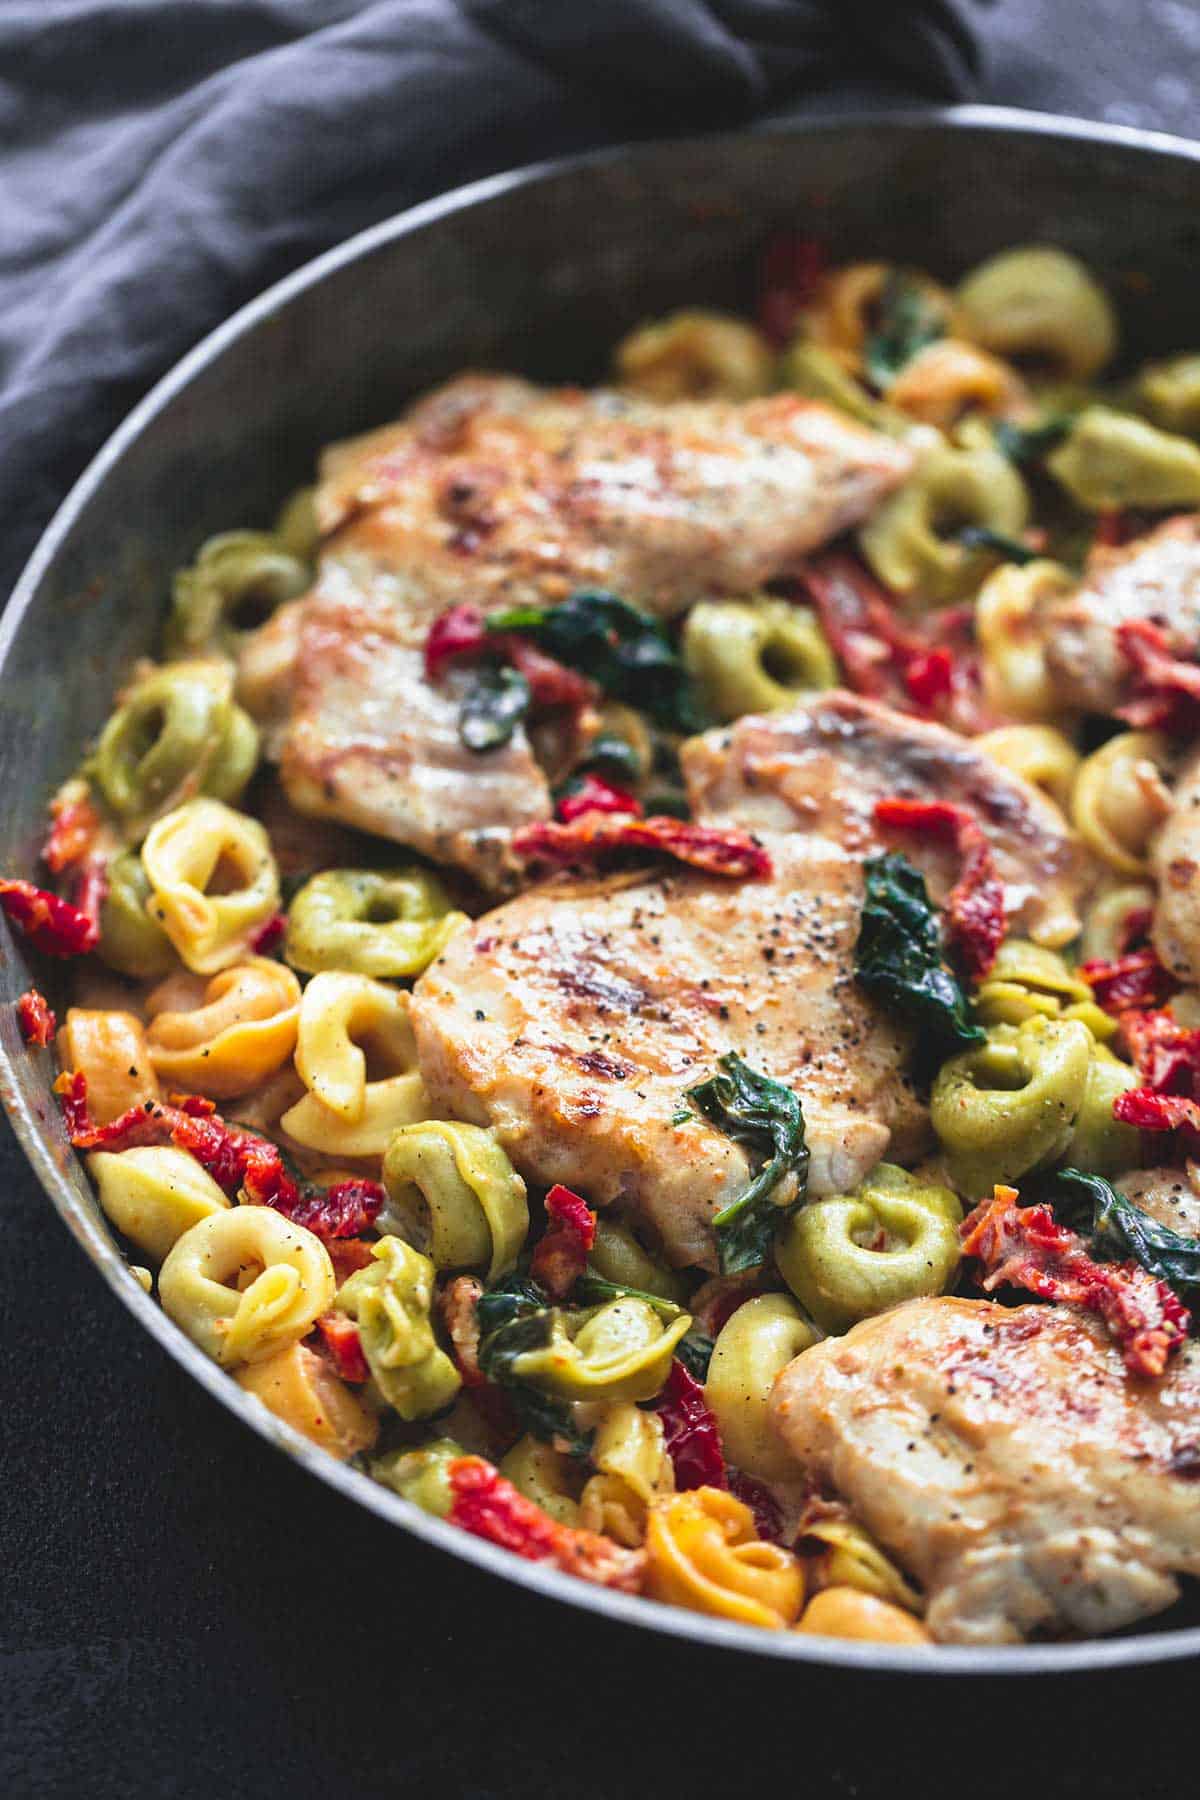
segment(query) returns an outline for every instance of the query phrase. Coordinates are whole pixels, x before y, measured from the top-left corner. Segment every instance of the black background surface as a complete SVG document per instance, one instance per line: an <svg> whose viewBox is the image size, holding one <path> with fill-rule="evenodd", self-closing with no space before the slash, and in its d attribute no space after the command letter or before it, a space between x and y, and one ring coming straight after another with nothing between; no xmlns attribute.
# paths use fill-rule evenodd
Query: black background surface
<svg viewBox="0 0 1200 1800"><path fill-rule="evenodd" d="M782 1782L801 1795L1118 1795L1137 1800L1195 1790L1194 1665L1131 1674L1002 1682L889 1682L713 1656L559 1608L432 1553L344 1503L261 1444L188 1380L123 1312L51 1212L5 1128L0 1148L0 1348L4 1397L0 1412L0 1797L165 1795L365 1798L429 1789L458 1796L730 1795ZM1021 0L984 17L993 62L982 97L1187 132L1192 122L1200 11L1190 0ZM498 142L494 166L514 160Z"/></svg>

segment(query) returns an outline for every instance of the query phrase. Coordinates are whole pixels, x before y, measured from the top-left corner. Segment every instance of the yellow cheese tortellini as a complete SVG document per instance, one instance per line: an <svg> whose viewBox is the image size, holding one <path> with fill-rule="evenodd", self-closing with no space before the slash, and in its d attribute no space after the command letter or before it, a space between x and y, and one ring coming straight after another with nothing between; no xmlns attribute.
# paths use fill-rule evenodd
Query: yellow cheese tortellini
<svg viewBox="0 0 1200 1800"><path fill-rule="evenodd" d="M990 1191L995 1182L1012 1182L1030 1170L1057 1159L1066 1149L1085 1098L1093 1045L1092 1036L1081 1020L1035 1016L1018 1027L1000 1025L989 1028L987 1044L949 1059L938 1072L931 1094L931 1123L946 1153L949 1173L963 1191L976 1198Z"/></svg>
<svg viewBox="0 0 1200 1800"><path fill-rule="evenodd" d="M718 1423L722 1445L730 1461L748 1473L766 1480L783 1480L798 1475L798 1466L771 1425L769 1410L770 1393L778 1373L815 1341L817 1333L788 1295L774 1293L751 1298L735 1310L716 1339L705 1384L705 1398Z"/></svg>
<svg viewBox="0 0 1200 1800"><path fill-rule="evenodd" d="M87 1159L88 1170L96 1184L103 1212L118 1230L156 1263L163 1261L182 1235L200 1221L230 1206L223 1191L195 1158L174 1146L142 1146L118 1152L95 1151Z"/></svg>
<svg viewBox="0 0 1200 1800"><path fill-rule="evenodd" d="M333 969L378 978L404 977L421 973L467 920L467 915L453 909L443 886L432 873L415 868L390 872L361 869L329 869L315 875L297 892L290 905L284 955L291 965L309 974Z"/></svg>
<svg viewBox="0 0 1200 1800"><path fill-rule="evenodd" d="M1044 633L1039 629L1039 614L1072 592L1077 583L1069 570L1054 561L1039 559L1024 566L1004 566L990 575L980 590L976 604L975 623L981 653L984 697L990 706L1007 717L1033 723L1060 720L1064 712L1046 661Z"/></svg>
<svg viewBox="0 0 1200 1800"><path fill-rule="evenodd" d="M235 1098L258 1086L284 1064L295 1049L301 996L298 982L290 970L269 958L252 957L209 978L173 976L147 996L147 1041L155 1072L170 1087L196 1092L217 1099Z"/></svg>
<svg viewBox="0 0 1200 1800"><path fill-rule="evenodd" d="M409 994L361 975L327 972L315 975L305 988L301 1003L295 1066L308 1092L281 1117L282 1129L299 1144L336 1158L382 1156L396 1130L424 1118L429 1104L417 1069L416 1048L409 1017Z"/></svg>
<svg viewBox="0 0 1200 1800"><path fill-rule="evenodd" d="M436 1341L432 1323L435 1272L431 1262L397 1237L387 1234L372 1246L372 1262L349 1277L337 1292L335 1306L355 1321L371 1375L385 1400L406 1420L427 1418L449 1406L462 1384L452 1360Z"/></svg>
<svg viewBox="0 0 1200 1800"><path fill-rule="evenodd" d="M1149 842L1170 809L1170 796L1164 777L1171 773L1173 762L1169 740L1159 732L1129 731L1118 733L1082 763L1072 795L1071 820L1089 848L1119 876L1142 878L1150 873Z"/></svg>
<svg viewBox="0 0 1200 1800"><path fill-rule="evenodd" d="M1138 418L1104 407L1091 405L1077 417L1064 443L1047 459L1047 468L1080 506L1097 511L1129 507L1155 509L1200 505L1200 447L1184 437L1166 433Z"/></svg>
<svg viewBox="0 0 1200 1800"><path fill-rule="evenodd" d="M181 656L215 647L234 657L248 633L263 623L280 604L303 593L312 581L307 561L293 553L298 547L315 548L312 526L302 518L302 507L311 512L311 502L299 496L296 512L283 515L288 537L249 529L222 533L204 542L193 565L177 573L165 639L170 653Z"/></svg>
<svg viewBox="0 0 1200 1800"><path fill-rule="evenodd" d="M803 1555L809 1590L823 1591L832 1588L848 1588L870 1595L917 1615L923 1611L922 1597L863 1527L851 1518L833 1514L807 1522L797 1547Z"/></svg>
<svg viewBox="0 0 1200 1800"><path fill-rule="evenodd" d="M1103 887L1085 914L1080 954L1081 961L1098 960L1115 961L1127 949L1129 918L1150 914L1157 898L1155 888L1147 882L1123 882Z"/></svg>
<svg viewBox="0 0 1200 1800"><path fill-rule="evenodd" d="M879 1164L852 1195L812 1200L790 1219L776 1243L775 1258L787 1284L814 1320L827 1330L837 1332L908 1299L943 1292L958 1266L961 1206L954 1192L889 1164Z"/></svg>
<svg viewBox="0 0 1200 1800"><path fill-rule="evenodd" d="M388 1217L399 1234L428 1254L438 1270L486 1267L489 1283L511 1270L528 1233L529 1216L525 1184L490 1131L460 1122L426 1120L400 1127L390 1139L383 1161L383 1178L388 1194Z"/></svg>
<svg viewBox="0 0 1200 1800"><path fill-rule="evenodd" d="M159 1275L159 1295L165 1312L199 1347L225 1367L262 1360L305 1336L333 1303L336 1285L331 1259L320 1238L266 1206L240 1205L204 1217L181 1235L166 1258Z"/></svg>
<svg viewBox="0 0 1200 1800"><path fill-rule="evenodd" d="M88 770L108 809L136 835L138 827L166 809L200 792L228 802L238 797L253 772L258 756L258 731L246 713L232 701L232 676L226 666L198 662L161 666L138 681L106 723Z"/></svg>
<svg viewBox="0 0 1200 1800"><path fill-rule="evenodd" d="M877 509L859 533L859 543L870 568L891 590L918 606L939 605L971 595L997 560L993 551L967 544L960 535L968 528L982 528L1012 539L1026 526L1029 514L1028 494L1010 461L990 445L956 449L944 444L928 450L906 483Z"/></svg>
<svg viewBox="0 0 1200 1800"><path fill-rule="evenodd" d="M1005 251L976 266L959 286L956 297L963 335L1000 356L1053 367L1057 374L1076 380L1094 376L1113 358L1117 345L1117 320L1108 296L1080 260L1055 247L1032 246Z"/></svg>
<svg viewBox="0 0 1200 1800"><path fill-rule="evenodd" d="M62 1066L86 1076L89 1112L97 1124L106 1125L133 1107L160 1101L162 1096L142 1022L133 1013L117 1010L71 1007L57 1039Z"/></svg>
<svg viewBox="0 0 1200 1800"><path fill-rule="evenodd" d="M730 1493L707 1486L653 1501L649 1509L646 1536L647 1571L646 1592L653 1598L721 1618L769 1629L785 1629L799 1617L804 1597L804 1577L797 1559L780 1546L764 1542L756 1536L751 1510Z"/></svg>
<svg viewBox="0 0 1200 1800"><path fill-rule="evenodd" d="M811 610L782 600L763 598L749 601L701 602L691 609L684 628L682 650L685 666L697 682L707 709L721 722L749 714L788 709L806 694L838 685L838 665Z"/></svg>
<svg viewBox="0 0 1200 1800"><path fill-rule="evenodd" d="M715 311L697 308L678 311L663 319L640 326L621 341L615 355L616 372L622 387L656 402L719 398L741 401L769 392L774 380L775 360L770 346L760 332L740 319Z"/></svg>
<svg viewBox="0 0 1200 1800"><path fill-rule="evenodd" d="M578 1507L578 1522L583 1528L606 1535L627 1546L635 1547L644 1541L649 1508L658 1498L675 1491L674 1467L666 1446L662 1421L658 1414L626 1402L607 1407L595 1431L590 1458L597 1471L584 1485Z"/></svg>
<svg viewBox="0 0 1200 1800"><path fill-rule="evenodd" d="M277 912L280 897L277 869L265 828L256 820L212 799L195 799L167 814L152 827L142 848L142 864L152 892L146 906L148 916L159 923L186 966L199 974L211 974L244 957L252 935Z"/></svg>
<svg viewBox="0 0 1200 1800"><path fill-rule="evenodd" d="M238 1385L261 1401L273 1413L336 1459L345 1460L372 1447L379 1433L379 1419L335 1373L326 1359L296 1342L264 1359L244 1366L234 1374Z"/></svg>
<svg viewBox="0 0 1200 1800"><path fill-rule="evenodd" d="M511 1357L511 1378L564 1400L649 1400L659 1392L668 1375L675 1348L691 1326L690 1316L685 1313L666 1323L659 1309L628 1295L585 1313L567 1313L553 1309L547 1341Z"/></svg>
<svg viewBox="0 0 1200 1800"><path fill-rule="evenodd" d="M1023 724L1001 727L980 735L973 740L974 748L1043 791L1065 812L1069 807L1074 784L1082 759L1072 742L1063 732L1048 725Z"/></svg>

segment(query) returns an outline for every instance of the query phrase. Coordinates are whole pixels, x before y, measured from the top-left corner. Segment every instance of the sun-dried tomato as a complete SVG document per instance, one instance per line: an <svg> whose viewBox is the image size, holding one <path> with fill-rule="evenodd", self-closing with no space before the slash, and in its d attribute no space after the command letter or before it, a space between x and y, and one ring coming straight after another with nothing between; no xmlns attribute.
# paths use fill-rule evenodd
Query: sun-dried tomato
<svg viewBox="0 0 1200 1800"><path fill-rule="evenodd" d="M828 263L826 245L815 237L795 232L780 232L768 242L760 264L758 284L757 315L760 328L775 348L782 348L796 332L802 310L814 298Z"/></svg>
<svg viewBox="0 0 1200 1800"><path fill-rule="evenodd" d="M1148 1086L1124 1091L1113 1102L1113 1117L1142 1131L1161 1132L1183 1130L1200 1136L1200 1102L1188 1096L1161 1094Z"/></svg>
<svg viewBox="0 0 1200 1800"><path fill-rule="evenodd" d="M564 1300L585 1270L588 1256L595 1242L596 1215L581 1197L561 1184L554 1184L545 1197L545 1209L549 1225L531 1257L530 1276L554 1301Z"/></svg>
<svg viewBox="0 0 1200 1800"><path fill-rule="evenodd" d="M562 866L588 862L623 849L657 852L704 872L734 879L768 877L772 872L771 859L762 844L742 831L703 827L665 815L639 819L590 812L566 825L555 821L540 822L520 829L511 840L515 853L529 861Z"/></svg>
<svg viewBox="0 0 1200 1800"><path fill-rule="evenodd" d="M1130 1009L1121 1015L1121 1031L1125 1045L1144 1084L1159 1094L1181 1095L1200 1100L1200 1030L1179 1025L1169 1012Z"/></svg>
<svg viewBox="0 0 1200 1800"><path fill-rule="evenodd" d="M31 989L20 995L16 1004L18 1021L26 1042L33 1048L46 1048L52 1040L57 1028L57 1022L55 1014L39 990Z"/></svg>
<svg viewBox="0 0 1200 1800"><path fill-rule="evenodd" d="M467 1456L452 1460L446 1468L453 1499L448 1519L470 1533L532 1561L558 1567L562 1571L598 1584L633 1593L639 1592L645 1564L645 1552L626 1549L603 1536L560 1524L522 1494L491 1465L479 1457Z"/></svg>
<svg viewBox="0 0 1200 1800"><path fill-rule="evenodd" d="M331 1312L317 1318L316 1327L321 1336L323 1349L341 1380L355 1384L365 1383L369 1378L370 1372L357 1327L351 1319L342 1313Z"/></svg>
<svg viewBox="0 0 1200 1800"><path fill-rule="evenodd" d="M284 937L288 923L287 913L278 911L265 920L249 938L249 948L253 953L264 957L272 955Z"/></svg>
<svg viewBox="0 0 1200 1800"><path fill-rule="evenodd" d="M743 1471L734 1469L728 1472L728 1486L731 1493L749 1507L754 1517L755 1527L759 1537L770 1542L781 1542L783 1535L783 1515L781 1507L766 1484Z"/></svg>
<svg viewBox="0 0 1200 1800"><path fill-rule="evenodd" d="M556 804L556 815L561 822L567 824L589 812L641 816L642 809L636 797L628 790L612 784L589 772L571 790L563 794Z"/></svg>
<svg viewBox="0 0 1200 1800"><path fill-rule="evenodd" d="M1153 948L1147 947L1123 955L1116 960L1092 959L1081 965L1080 972L1092 988L1097 1003L1109 1013L1119 1013L1130 1008L1152 1008L1162 1006L1179 988L1180 984L1162 964Z"/></svg>
<svg viewBox="0 0 1200 1800"><path fill-rule="evenodd" d="M1148 619L1130 619L1116 626L1116 647L1132 671L1133 689L1130 699L1116 709L1118 717L1138 729L1164 729L1177 735L1194 736L1200 719L1200 663L1174 656L1166 630Z"/></svg>
<svg viewBox="0 0 1200 1800"><path fill-rule="evenodd" d="M922 711L933 714L940 702L949 698L953 688L954 659L948 649L941 647L914 654L904 670L904 682L910 697Z"/></svg>
<svg viewBox="0 0 1200 1800"><path fill-rule="evenodd" d="M335 1280L339 1288L351 1275L373 1263L373 1241L357 1237L326 1239L326 1247L334 1270Z"/></svg>
<svg viewBox="0 0 1200 1800"><path fill-rule="evenodd" d="M886 828L908 831L954 845L963 861L960 874L945 901L944 912L948 939L966 976L977 981L990 971L1006 929L1003 887L996 873L990 844L978 822L968 810L948 802L885 798L877 802L874 811L876 823Z"/></svg>
<svg viewBox="0 0 1200 1800"><path fill-rule="evenodd" d="M716 1419L706 1401L703 1388L679 1360L675 1359L655 1407L663 1426L665 1445L673 1464L676 1488L681 1492L706 1485L725 1489L729 1483Z"/></svg>
<svg viewBox="0 0 1200 1800"><path fill-rule="evenodd" d="M1151 1379L1163 1375L1169 1357L1185 1342L1191 1317L1170 1287L1133 1262L1115 1264L1094 1262L1077 1233L1060 1224L1046 1204L1019 1208L1017 1190L998 1185L992 1198L981 1202L961 1226L963 1254L979 1259L986 1273L981 1284L988 1293L1003 1285L1022 1288L1042 1299L1080 1305L1098 1314L1123 1353L1127 1369L1135 1375Z"/></svg>
<svg viewBox="0 0 1200 1800"><path fill-rule="evenodd" d="M1153 919L1153 908L1149 906L1132 907L1125 915L1121 923L1118 935L1119 948L1122 955L1144 947L1148 939Z"/></svg>
<svg viewBox="0 0 1200 1800"><path fill-rule="evenodd" d="M84 954L94 949L99 940L98 919L62 898L27 881L0 879L0 905L14 926L24 934L36 950L55 957L71 957Z"/></svg>
<svg viewBox="0 0 1200 1800"><path fill-rule="evenodd" d="M75 791L82 785L72 782L68 791L57 796L51 803L52 824L42 852L42 860L51 872L57 874L83 860L91 852L103 822L85 791Z"/></svg>
<svg viewBox="0 0 1200 1800"><path fill-rule="evenodd" d="M314 1185L299 1189L295 1200L267 1202L296 1222L325 1240L358 1238L363 1231L373 1227L387 1196L379 1183L363 1178L351 1178L322 1189Z"/></svg>
<svg viewBox="0 0 1200 1800"><path fill-rule="evenodd" d="M484 613L477 605L462 603L449 609L434 620L425 640L424 651L425 672L430 681L438 678L447 662L459 658L476 658L482 655L488 640Z"/></svg>

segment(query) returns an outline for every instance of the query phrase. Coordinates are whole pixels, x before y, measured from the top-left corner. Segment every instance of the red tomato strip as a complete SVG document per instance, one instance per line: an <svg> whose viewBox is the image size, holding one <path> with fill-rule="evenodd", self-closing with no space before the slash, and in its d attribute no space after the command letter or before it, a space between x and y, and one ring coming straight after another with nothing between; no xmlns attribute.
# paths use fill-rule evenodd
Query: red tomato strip
<svg viewBox="0 0 1200 1800"><path fill-rule="evenodd" d="M1173 656L1166 631L1148 619L1131 619L1116 626L1117 649L1133 671L1133 694L1129 701L1116 709L1118 716L1137 729L1160 728L1181 735L1194 736L1198 722L1197 709L1200 705L1200 664Z"/></svg>
<svg viewBox="0 0 1200 1800"><path fill-rule="evenodd" d="M320 1316L316 1322L316 1327L321 1336L323 1349L339 1377L346 1382L357 1384L366 1383L370 1373L357 1326L344 1314L333 1312Z"/></svg>
<svg viewBox="0 0 1200 1800"><path fill-rule="evenodd" d="M1058 1223L1048 1205L1019 1208L1015 1189L998 1186L992 1198L981 1202L962 1224L963 1254L978 1258L986 1272L981 1285L990 1293L1002 1284L1025 1289L1042 1299L1080 1305L1098 1315L1121 1350L1129 1373L1146 1378L1161 1377L1168 1359L1185 1342L1191 1317L1168 1285L1134 1263L1102 1264L1094 1262L1076 1233Z"/></svg>
<svg viewBox="0 0 1200 1800"><path fill-rule="evenodd" d="M654 1406L663 1425L666 1448L674 1466L676 1488L681 1492L707 1485L723 1489L729 1486L725 1461L716 1420L706 1401L703 1387L677 1358L672 1363L669 1376Z"/></svg>
<svg viewBox="0 0 1200 1800"><path fill-rule="evenodd" d="M87 795L64 798L60 795L51 804L52 825L42 852L42 860L52 873L57 874L83 860L91 852L102 822Z"/></svg>
<svg viewBox="0 0 1200 1800"><path fill-rule="evenodd" d="M519 670L529 684L531 700L535 708L580 707L596 697L596 687L582 675L550 657L518 633L489 633L486 616L481 608L467 602L449 609L433 622L424 645L425 672L430 681L438 679L449 662L476 661L489 654Z"/></svg>
<svg viewBox="0 0 1200 1800"><path fill-rule="evenodd" d="M657 852L705 872L734 879L770 877L772 870L771 858L757 840L744 832L703 827L665 815L639 819L591 811L567 824L551 821L535 823L519 830L511 841L516 854L530 861L562 866L591 861L614 851L629 849Z"/></svg>
<svg viewBox="0 0 1200 1800"><path fill-rule="evenodd" d="M890 798L877 801L874 812L875 822L886 828L908 831L954 845L962 859L962 870L943 907L948 936L966 975L977 981L990 971L1006 929L1002 885L995 872L991 848L981 827L970 811L947 802Z"/></svg>
<svg viewBox="0 0 1200 1800"><path fill-rule="evenodd" d="M36 989L30 989L20 996L16 1004L18 1021L26 1042L33 1048L45 1048L51 1043L57 1028L56 1016L43 995Z"/></svg>
<svg viewBox="0 0 1200 1800"><path fill-rule="evenodd" d="M559 1524L523 1495L490 1464L478 1457L466 1456L449 1462L448 1474L453 1497L449 1520L464 1530L536 1563L548 1564L584 1580L629 1593L639 1593L646 1559L644 1551L626 1549L607 1537Z"/></svg>
<svg viewBox="0 0 1200 1800"><path fill-rule="evenodd" d="M588 1256L595 1242L596 1215L581 1197L561 1184L555 1184L546 1195L544 1208L550 1225L532 1253L529 1276L555 1301L563 1301L585 1270Z"/></svg>
<svg viewBox="0 0 1200 1800"><path fill-rule="evenodd" d="M1092 959L1080 965L1080 973L1091 986L1097 1003L1109 1013L1119 1013L1131 1008L1158 1008L1177 992L1180 984L1160 962L1153 948L1148 947L1126 953L1115 960Z"/></svg>
<svg viewBox="0 0 1200 1800"><path fill-rule="evenodd" d="M607 782L590 772L583 777L578 785L559 799L555 808L558 821L568 824L590 812L636 816L641 816L642 809L637 799L630 791Z"/></svg>
<svg viewBox="0 0 1200 1800"><path fill-rule="evenodd" d="M99 940L98 917L27 881L0 879L0 905L14 926L22 932L37 951L56 957L71 957L84 954L94 949Z"/></svg>

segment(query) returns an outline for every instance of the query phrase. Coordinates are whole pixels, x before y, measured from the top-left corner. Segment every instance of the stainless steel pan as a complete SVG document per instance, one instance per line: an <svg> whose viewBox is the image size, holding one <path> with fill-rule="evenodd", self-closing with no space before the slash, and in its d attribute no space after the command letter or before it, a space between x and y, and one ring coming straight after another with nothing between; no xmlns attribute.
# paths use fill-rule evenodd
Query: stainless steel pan
<svg viewBox="0 0 1200 1800"><path fill-rule="evenodd" d="M153 645L171 573L213 531L264 522L329 440L393 417L410 395L472 363L511 368L545 379L598 376L614 339L641 317L683 303L748 304L756 252L774 228L799 226L828 238L833 256L892 256L952 276L993 249L1033 239L1069 246L1093 264L1119 294L1131 353L1196 347L1194 282L1200 244L1200 146L1152 134L986 108L828 120L761 133L637 147L501 175L419 207L361 235L282 282L219 328L151 392L97 457L58 512L17 587L0 627L0 870L33 875L47 794L72 770L130 661ZM19 1138L54 1207L121 1300L172 1356L252 1428L342 1493L441 1550L575 1606L732 1650L862 1669L987 1674L1111 1667L1200 1653L1200 1627L1190 1625L1084 1644L927 1652L761 1632L609 1593L518 1560L432 1519L314 1448L251 1400L168 1321L130 1276L65 1135L48 1084L50 1058L27 1053L9 1004L32 979L23 948L0 926L0 1091Z"/></svg>

